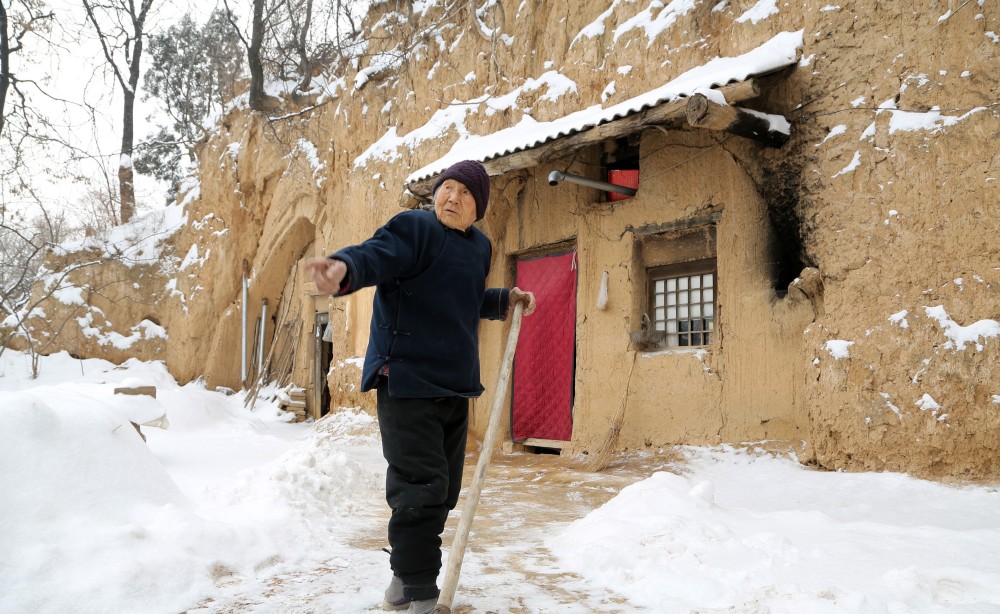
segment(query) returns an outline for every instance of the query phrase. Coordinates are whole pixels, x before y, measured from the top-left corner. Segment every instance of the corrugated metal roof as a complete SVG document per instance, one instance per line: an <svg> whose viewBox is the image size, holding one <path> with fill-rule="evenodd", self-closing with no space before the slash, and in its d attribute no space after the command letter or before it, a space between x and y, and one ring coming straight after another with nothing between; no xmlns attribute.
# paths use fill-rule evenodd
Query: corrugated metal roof
<svg viewBox="0 0 1000 614"><path fill-rule="evenodd" d="M742 81L795 64L798 60L798 51L802 45L802 31L781 33L754 50L739 56L716 59L688 71L655 89L607 108L597 105L548 122L538 122L526 114L519 124L492 134L481 136L471 135L463 137L454 145L449 153L411 174L406 181L407 186L418 184L438 175L456 161L471 159L486 162L538 147L550 142L628 117L654 107L703 91Z"/></svg>

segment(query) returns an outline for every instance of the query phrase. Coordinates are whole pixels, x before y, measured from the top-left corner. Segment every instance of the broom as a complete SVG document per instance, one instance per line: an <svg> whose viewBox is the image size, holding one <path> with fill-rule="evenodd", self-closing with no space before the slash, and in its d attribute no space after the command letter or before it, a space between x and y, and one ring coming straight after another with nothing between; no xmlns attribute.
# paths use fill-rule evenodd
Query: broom
<svg viewBox="0 0 1000 614"><path fill-rule="evenodd" d="M626 386L619 406L611 421L609 430L604 439L592 452L587 458L586 469L592 472L601 472L608 466L616 447L619 436L625 417L630 384L636 361L638 351L633 351L631 363L626 381Z"/></svg>
<svg viewBox="0 0 1000 614"><path fill-rule="evenodd" d="M492 406L477 467L467 494L465 503L449 553L448 563L440 594L432 614L450 614L453 601L468 539L496 439L511 372L511 367L519 334L524 303L519 300L515 305L510 329L494 393Z"/></svg>

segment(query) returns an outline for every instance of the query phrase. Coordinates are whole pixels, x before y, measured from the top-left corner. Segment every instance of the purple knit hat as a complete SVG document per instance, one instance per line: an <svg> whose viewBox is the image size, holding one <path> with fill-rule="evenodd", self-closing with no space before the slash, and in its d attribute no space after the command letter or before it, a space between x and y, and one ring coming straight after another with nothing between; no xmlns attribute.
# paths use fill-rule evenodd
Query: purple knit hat
<svg viewBox="0 0 1000 614"><path fill-rule="evenodd" d="M490 178L484 167L480 162L473 160L465 160L453 164L440 175L433 186L432 194L436 192L442 183L448 179L453 179L462 183L470 190L476 203L477 221L484 217L489 200L490 188Z"/></svg>

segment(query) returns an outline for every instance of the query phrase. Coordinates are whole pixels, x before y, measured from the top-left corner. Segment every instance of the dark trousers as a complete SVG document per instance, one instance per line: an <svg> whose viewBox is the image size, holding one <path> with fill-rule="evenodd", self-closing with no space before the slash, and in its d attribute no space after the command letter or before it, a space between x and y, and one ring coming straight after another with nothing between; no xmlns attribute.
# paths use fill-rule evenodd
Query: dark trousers
<svg viewBox="0 0 1000 614"><path fill-rule="evenodd" d="M386 480L386 499L392 513L388 526L388 538L391 548L390 564L393 572L403 580L405 596L415 599L427 599L437 597L436 581L442 564L441 537L448 514L456 505L461 487L468 426L468 399L460 397L422 398L399 398L390 396L384 379L377 387L377 409L384 456L388 464Z"/></svg>

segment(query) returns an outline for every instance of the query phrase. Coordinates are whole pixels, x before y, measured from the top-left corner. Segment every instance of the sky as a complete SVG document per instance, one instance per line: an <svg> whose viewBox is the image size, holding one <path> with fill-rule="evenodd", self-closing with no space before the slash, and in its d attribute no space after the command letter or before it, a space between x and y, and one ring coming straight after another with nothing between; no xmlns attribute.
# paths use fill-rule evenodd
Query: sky
<svg viewBox="0 0 1000 614"><path fill-rule="evenodd" d="M119 152L121 148L123 98L120 89L108 70L103 54L79 0L45 0L45 4L55 15L50 36L53 45L44 45L38 37L29 36L24 39L25 49L11 56L11 69L19 78L38 81L45 94L29 86L24 87L30 103L58 127L58 133L77 149L75 153L52 148L45 152L34 152L30 164L46 174L35 174L35 188L44 205L51 210L72 210L74 202L85 192L86 184L73 179L83 177L100 186L105 167L112 177L116 177ZM155 0L147 25L147 32L165 28L189 11L205 19L220 2L196 2L192 0ZM149 46L144 51L142 76L135 108L135 144L156 131L157 121L163 121L158 101L144 98L142 87L145 71L149 64ZM153 178L136 174L137 199L142 211L162 208L168 186ZM2 198L10 205L30 206L29 202L15 195L3 194ZM73 176L66 180L53 180L52 169L69 169Z"/></svg>
<svg viewBox="0 0 1000 614"><path fill-rule="evenodd" d="M375 419L356 408L341 408L320 423L290 423L267 390L253 410L244 408L242 393L227 396L194 382L181 387L158 362L77 360L64 353L41 358L39 379L29 379L30 356L6 350L0 361L0 608L5 614L66 613L378 612L389 571L383 536L387 514L382 489L385 471ZM602 474L587 473L571 458L523 453L494 455L455 596L457 612L595 612L1000 613L1000 489L995 485L944 485L894 473L847 473L814 471L790 458L725 447L685 447L618 459ZM156 398L115 395L116 386L155 385ZM169 428L144 427L145 444L128 421L154 422L166 415ZM462 504L461 500L444 535L447 547ZM466 466L469 477L478 442L472 441Z"/></svg>

